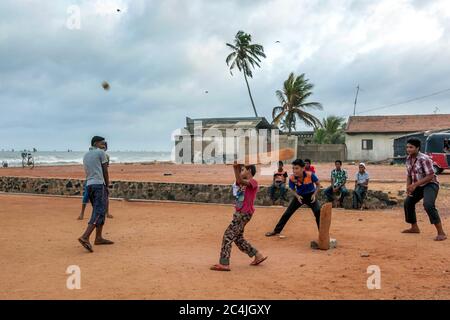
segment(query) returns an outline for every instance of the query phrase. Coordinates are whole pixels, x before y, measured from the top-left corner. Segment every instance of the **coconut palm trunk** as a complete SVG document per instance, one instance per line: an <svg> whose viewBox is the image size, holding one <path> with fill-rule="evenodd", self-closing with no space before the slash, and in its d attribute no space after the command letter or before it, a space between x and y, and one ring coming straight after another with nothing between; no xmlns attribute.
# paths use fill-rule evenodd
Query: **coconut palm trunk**
<svg viewBox="0 0 450 320"><path fill-rule="evenodd" d="M245 73L244 71L244 77L247 87L249 95L252 105L255 115L255 117L259 117L258 116L255 105L251 92L247 78L246 74Z"/></svg>

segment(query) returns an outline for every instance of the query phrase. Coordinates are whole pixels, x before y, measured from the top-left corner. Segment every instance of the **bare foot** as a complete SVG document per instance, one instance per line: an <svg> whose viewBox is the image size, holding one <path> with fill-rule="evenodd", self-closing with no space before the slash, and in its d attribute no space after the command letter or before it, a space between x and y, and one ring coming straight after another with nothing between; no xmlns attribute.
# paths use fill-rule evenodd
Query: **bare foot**
<svg viewBox="0 0 450 320"><path fill-rule="evenodd" d="M416 234L420 233L420 229L417 227L411 227L411 228L403 230L402 233L409 233Z"/></svg>
<svg viewBox="0 0 450 320"><path fill-rule="evenodd" d="M437 235L434 239L436 241L443 241L447 239L447 238L446 234L441 234Z"/></svg>
<svg viewBox="0 0 450 320"><path fill-rule="evenodd" d="M89 241L88 239L83 239L85 238L80 237L78 240L83 247L87 250L92 253L93 251L92 246Z"/></svg>
<svg viewBox="0 0 450 320"><path fill-rule="evenodd" d="M231 271L230 267L229 266L229 265L216 264L212 266L211 265L210 270L217 271Z"/></svg>
<svg viewBox="0 0 450 320"><path fill-rule="evenodd" d="M81 215L76 219L78 220L82 220L85 218L83 217L85 216Z"/></svg>
<svg viewBox="0 0 450 320"><path fill-rule="evenodd" d="M114 218L114 216L108 213L107 216L107 218Z"/></svg>

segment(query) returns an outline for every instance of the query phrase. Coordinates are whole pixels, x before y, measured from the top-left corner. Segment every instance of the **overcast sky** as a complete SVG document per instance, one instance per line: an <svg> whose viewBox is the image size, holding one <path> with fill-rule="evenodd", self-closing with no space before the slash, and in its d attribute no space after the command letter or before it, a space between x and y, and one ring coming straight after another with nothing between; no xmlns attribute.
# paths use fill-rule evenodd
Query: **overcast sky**
<svg viewBox="0 0 450 320"><path fill-rule="evenodd" d="M238 29L250 33L254 42L264 45L267 57L250 81L257 109L260 114L271 120L271 110L278 102L274 94L291 72L304 73L315 86L311 101L322 102L324 112L312 111L320 118L330 115L348 116L352 114L356 85L361 87L357 112L366 115L375 114L450 113L450 91L408 104L368 112L364 111L436 92L450 88L450 1L446 0L316 0L188 0L145 1L141 0L47 0L1 0L0 8L0 149L19 149L36 147L41 150L87 149L91 135L98 134L107 137L111 150L171 150L171 132L185 125L185 117L213 117L254 116L242 75L238 73L231 76L224 61L230 50L224 44L232 41ZM80 7L80 29L75 28L76 11L71 10L71 4ZM102 90L101 84L105 79L111 84L111 91Z"/></svg>

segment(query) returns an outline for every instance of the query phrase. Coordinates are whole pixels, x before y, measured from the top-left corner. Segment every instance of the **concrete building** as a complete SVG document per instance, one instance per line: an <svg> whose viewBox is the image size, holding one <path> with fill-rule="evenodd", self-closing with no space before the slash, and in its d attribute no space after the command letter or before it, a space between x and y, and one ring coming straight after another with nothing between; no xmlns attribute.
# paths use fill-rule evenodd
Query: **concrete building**
<svg viewBox="0 0 450 320"><path fill-rule="evenodd" d="M270 151L272 144L271 140L272 130L279 129L271 124L263 117L214 118L205 118L193 119L186 117L186 127L183 128L181 133L175 136L175 162L181 163L200 162L205 163L227 161L231 159L236 159L238 152L242 146L249 153L249 143L250 138L245 136L248 132L252 131L258 135L258 146L265 145L267 149L266 151ZM260 141L260 134L264 130L266 134L265 141ZM190 142L190 151L186 146L186 141ZM191 154L186 157L186 150ZM224 139L218 139L219 136Z"/></svg>
<svg viewBox="0 0 450 320"><path fill-rule="evenodd" d="M427 131L444 130L450 127L450 114L432 114L430 115L404 115L382 116L351 116L348 121L345 133L345 142L347 150L347 160L362 161L379 161L394 158L394 139L408 134Z"/></svg>

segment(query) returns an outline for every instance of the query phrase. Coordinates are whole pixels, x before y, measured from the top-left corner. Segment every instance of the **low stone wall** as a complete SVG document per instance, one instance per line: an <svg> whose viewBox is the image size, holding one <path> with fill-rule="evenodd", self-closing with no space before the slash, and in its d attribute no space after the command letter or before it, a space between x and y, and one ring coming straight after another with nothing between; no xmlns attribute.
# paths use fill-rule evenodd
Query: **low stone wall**
<svg viewBox="0 0 450 320"><path fill-rule="evenodd" d="M111 181L110 196L114 198L155 200L165 200L195 202L218 203L230 204L234 202L230 185L196 184L122 181ZM40 178L14 177L0 177L0 191L4 192L19 193L26 193L75 196L82 196L84 180L72 179ZM390 198L388 194L380 191L373 191L369 190L366 202L366 208L373 209L386 208L390 206L394 206L398 204L396 200ZM255 202L256 205L271 205L271 201L268 193L268 187L261 186ZM351 208L351 197L347 197L344 203L344 208ZM324 195L321 191L318 198L320 202L324 201ZM289 195L288 200L293 197Z"/></svg>

